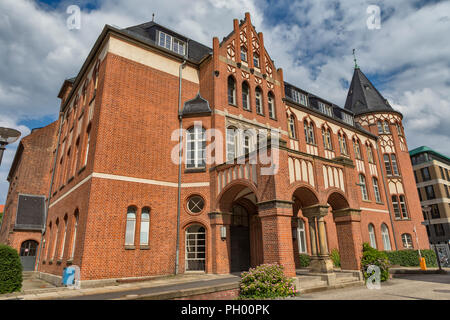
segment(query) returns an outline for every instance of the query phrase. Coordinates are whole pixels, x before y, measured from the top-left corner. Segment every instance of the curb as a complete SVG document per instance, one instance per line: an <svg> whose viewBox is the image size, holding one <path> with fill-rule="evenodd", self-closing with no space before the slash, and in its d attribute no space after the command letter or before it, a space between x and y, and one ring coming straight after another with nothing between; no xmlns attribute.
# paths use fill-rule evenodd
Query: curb
<svg viewBox="0 0 450 320"><path fill-rule="evenodd" d="M300 295L302 294L318 292L330 290L345 288L349 287L360 286L364 285L364 281L353 281L355 282L350 282L332 285L333 286L324 286L308 288L304 289L300 289Z"/></svg>
<svg viewBox="0 0 450 320"><path fill-rule="evenodd" d="M425 270L403 269L399 269L397 270L389 270L389 273L392 275L398 275L417 274L447 274L449 273L445 270Z"/></svg>

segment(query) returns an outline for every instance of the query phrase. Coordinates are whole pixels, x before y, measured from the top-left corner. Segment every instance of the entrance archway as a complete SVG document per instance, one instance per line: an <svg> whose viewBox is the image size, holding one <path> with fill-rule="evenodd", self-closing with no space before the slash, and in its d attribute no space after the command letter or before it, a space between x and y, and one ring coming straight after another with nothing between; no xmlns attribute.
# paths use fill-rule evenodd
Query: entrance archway
<svg viewBox="0 0 450 320"><path fill-rule="evenodd" d="M33 240L26 240L28 241L24 241L21 245L20 252L20 257L24 272L25 271L34 271L38 245L38 242Z"/></svg>

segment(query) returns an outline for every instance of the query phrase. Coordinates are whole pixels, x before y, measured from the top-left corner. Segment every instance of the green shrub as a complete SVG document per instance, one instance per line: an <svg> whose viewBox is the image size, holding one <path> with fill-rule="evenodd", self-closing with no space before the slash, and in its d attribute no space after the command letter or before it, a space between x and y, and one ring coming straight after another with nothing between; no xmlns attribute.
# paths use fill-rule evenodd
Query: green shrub
<svg viewBox="0 0 450 320"><path fill-rule="evenodd" d="M389 260L392 265L409 266L420 266L420 263L418 250L413 250L407 249L409 250L387 251L385 252ZM437 267L436 255L434 251L429 249L424 249L426 250L421 250L421 254L425 259L427 267Z"/></svg>
<svg viewBox="0 0 450 320"><path fill-rule="evenodd" d="M20 259L18 254L16 250L8 246L0 244L0 294L13 292L21 290L22 284L22 267Z"/></svg>
<svg viewBox="0 0 450 320"><path fill-rule="evenodd" d="M264 264L255 268L251 268L248 272L242 272L241 277L239 299L256 299L273 298L293 296L297 294L294 283L294 280L286 277L283 272L283 266L276 264Z"/></svg>
<svg viewBox="0 0 450 320"><path fill-rule="evenodd" d="M300 261L300 267L303 267L304 268L309 266L310 264L310 256L307 254L301 254L299 255Z"/></svg>
<svg viewBox="0 0 450 320"><path fill-rule="evenodd" d="M341 266L340 259L340 255L338 249L334 248L335 249L332 249L330 253L330 258L332 259L334 267L339 267Z"/></svg>
<svg viewBox="0 0 450 320"><path fill-rule="evenodd" d="M389 279L389 266L390 266L388 258L385 253L371 247L368 243L363 243L363 254L361 262L361 270L363 273L366 280L373 274L367 274L367 269L369 265L375 265L379 267L381 272L380 279L381 281L385 281Z"/></svg>

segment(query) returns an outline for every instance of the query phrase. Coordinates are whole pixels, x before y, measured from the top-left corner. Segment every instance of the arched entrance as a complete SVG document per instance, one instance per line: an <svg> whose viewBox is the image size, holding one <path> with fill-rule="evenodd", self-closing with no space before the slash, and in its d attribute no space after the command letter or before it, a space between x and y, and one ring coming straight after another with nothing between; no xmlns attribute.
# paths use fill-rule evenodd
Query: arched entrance
<svg viewBox="0 0 450 320"><path fill-rule="evenodd" d="M28 241L24 241L21 245L20 252L20 257L24 272L25 271L34 271L38 245L38 242L33 240L26 240Z"/></svg>
<svg viewBox="0 0 450 320"><path fill-rule="evenodd" d="M205 271L206 249L206 231L204 227L200 225L191 225L186 229L185 236L185 265L186 271Z"/></svg>
<svg viewBox="0 0 450 320"><path fill-rule="evenodd" d="M250 266L250 249L249 214L246 208L239 204L234 204L232 210L230 229L231 253L232 252L230 264L230 272L237 272L241 271L248 270Z"/></svg>

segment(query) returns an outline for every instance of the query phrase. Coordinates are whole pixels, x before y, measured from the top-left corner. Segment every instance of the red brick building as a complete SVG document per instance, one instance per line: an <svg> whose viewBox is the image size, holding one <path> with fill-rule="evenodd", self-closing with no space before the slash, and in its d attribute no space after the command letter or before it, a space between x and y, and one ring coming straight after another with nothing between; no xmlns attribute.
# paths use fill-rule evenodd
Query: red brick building
<svg viewBox="0 0 450 320"><path fill-rule="evenodd" d="M402 249L404 234L411 235L414 248L428 248L427 234L423 226L419 200L415 191L414 180L401 121L403 116L391 107L360 70L356 67L345 108L341 108L330 102L284 81L283 72L272 59L264 44L263 33L257 33L247 13L243 21L233 20L233 30L221 41L215 37L210 48L153 22L123 29L106 26L95 44L76 78L64 82L59 95L62 101L53 181L39 272L61 276L64 267L72 264L80 266L82 280L140 277L196 271L226 273L244 270L262 263L278 262L284 265L286 274L292 277L299 262L299 252L311 254L313 270L330 272L331 264L328 253L333 248L340 249L342 269L358 270L363 242L368 242L382 250ZM181 167L177 147L181 141L183 150Z"/></svg>

